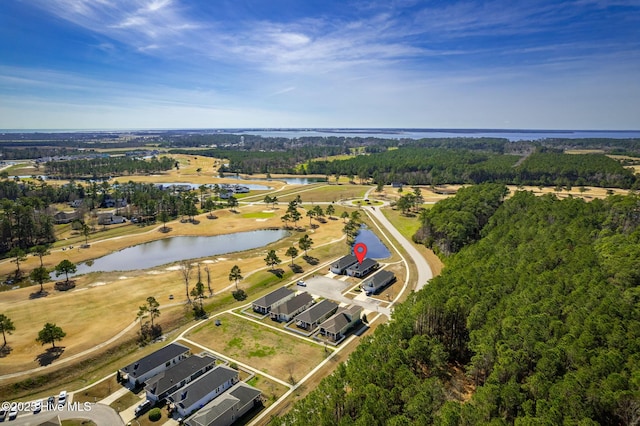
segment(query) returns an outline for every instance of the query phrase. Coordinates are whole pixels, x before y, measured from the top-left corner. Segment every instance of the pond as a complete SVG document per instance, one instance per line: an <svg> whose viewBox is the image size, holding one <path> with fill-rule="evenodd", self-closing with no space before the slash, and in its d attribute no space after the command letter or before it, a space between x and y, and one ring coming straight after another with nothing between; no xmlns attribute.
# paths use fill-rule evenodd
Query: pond
<svg viewBox="0 0 640 426"><path fill-rule="evenodd" d="M288 184L305 185L312 184L320 182L326 182L326 178L317 178L295 177L279 177L267 179L265 178L248 178L236 175L225 175L225 178L241 180L257 180L261 181L265 180L270 181L282 181ZM250 186L248 185L242 184L246 186Z"/></svg>
<svg viewBox="0 0 640 426"><path fill-rule="evenodd" d="M364 243L367 247L367 252L366 257L377 259L382 259L390 257L391 253L374 232L363 226L360 230L355 240L354 245L358 243Z"/></svg>
<svg viewBox="0 0 640 426"><path fill-rule="evenodd" d="M214 236L180 236L167 238L137 245L107 255L87 263L78 265L76 275L100 271L104 272L146 269L178 261L218 255L259 248L279 240L288 235L287 231L281 230L259 230Z"/></svg>

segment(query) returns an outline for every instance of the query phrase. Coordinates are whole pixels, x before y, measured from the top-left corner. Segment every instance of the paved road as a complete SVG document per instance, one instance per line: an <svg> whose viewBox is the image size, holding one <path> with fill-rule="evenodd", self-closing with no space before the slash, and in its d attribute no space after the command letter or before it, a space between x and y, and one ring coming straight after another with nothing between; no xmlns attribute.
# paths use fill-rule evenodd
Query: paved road
<svg viewBox="0 0 640 426"><path fill-rule="evenodd" d="M418 275L416 281L415 290L417 291L424 287L433 276L431 269L427 261L420 253L389 221L380 210L379 208L368 206L362 208L369 215L374 217L402 246L413 260L413 261L417 268Z"/></svg>
<svg viewBox="0 0 640 426"><path fill-rule="evenodd" d="M70 403L65 410L57 411L44 411L38 414L27 413L19 415L17 419L8 424L24 426L38 425L57 416L62 420L71 419L88 419L99 425L124 425L124 422L114 409L106 405L98 404Z"/></svg>

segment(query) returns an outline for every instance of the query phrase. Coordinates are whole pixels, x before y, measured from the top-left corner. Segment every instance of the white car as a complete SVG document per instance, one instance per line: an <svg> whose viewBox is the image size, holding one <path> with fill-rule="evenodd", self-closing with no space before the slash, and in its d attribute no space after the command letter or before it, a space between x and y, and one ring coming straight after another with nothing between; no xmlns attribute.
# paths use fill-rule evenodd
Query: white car
<svg viewBox="0 0 640 426"><path fill-rule="evenodd" d="M61 391L58 398L58 406L60 407L64 407L66 403L67 395L67 391Z"/></svg>
<svg viewBox="0 0 640 426"><path fill-rule="evenodd" d="M306 282L302 280L298 280L296 284L299 286L306 287Z"/></svg>
<svg viewBox="0 0 640 426"><path fill-rule="evenodd" d="M17 406L14 404L10 410L8 415L8 419L11 420L13 420L17 418L18 412Z"/></svg>
<svg viewBox="0 0 640 426"><path fill-rule="evenodd" d="M36 414L40 412L42 408L42 401L40 400L38 400L33 403L33 413Z"/></svg>

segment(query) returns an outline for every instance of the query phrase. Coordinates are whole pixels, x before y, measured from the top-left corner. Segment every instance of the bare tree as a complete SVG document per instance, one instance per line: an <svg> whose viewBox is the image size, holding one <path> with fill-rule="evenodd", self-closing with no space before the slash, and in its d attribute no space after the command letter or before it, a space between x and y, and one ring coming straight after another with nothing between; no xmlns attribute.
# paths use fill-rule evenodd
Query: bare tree
<svg viewBox="0 0 640 426"><path fill-rule="evenodd" d="M191 262L187 260L180 261L179 268L185 282L186 293L187 297L188 303L191 304L191 301L189 291L189 283L190 275L192 270L192 266Z"/></svg>
<svg viewBox="0 0 640 426"><path fill-rule="evenodd" d="M204 269L206 273L207 277L207 284L209 292L210 292L210 296L213 296L213 291L211 287L210 271L208 267L209 266L205 266Z"/></svg>

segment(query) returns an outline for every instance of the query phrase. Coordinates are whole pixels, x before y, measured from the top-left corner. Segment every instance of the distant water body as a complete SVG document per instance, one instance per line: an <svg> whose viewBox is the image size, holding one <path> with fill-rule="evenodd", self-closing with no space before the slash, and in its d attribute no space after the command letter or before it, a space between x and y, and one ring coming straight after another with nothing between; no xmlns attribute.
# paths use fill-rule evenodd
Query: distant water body
<svg viewBox="0 0 640 426"><path fill-rule="evenodd" d="M156 133L169 131L202 134L237 134L258 135L264 137L295 138L304 137L350 137L400 139L444 138L479 138L483 137L507 139L511 141L534 140L561 138L569 139L592 138L602 138L623 139L640 138L640 130L613 131L609 130L554 130L500 129L377 129L277 129L255 129L248 128L244 129L88 129L84 130L76 129L27 129L23 130L13 129L0 129L0 133L134 133Z"/></svg>
<svg viewBox="0 0 640 426"><path fill-rule="evenodd" d="M577 130L573 131L535 130L504 130L494 129L490 130L438 129L365 129L361 131L347 130L317 130L248 130L233 132L235 134L245 134L258 135L264 137L281 137L288 138L311 137L348 137L400 139L445 138L503 138L511 141L534 140L562 138L574 139L589 138L602 138L623 139L640 138L640 131L589 131Z"/></svg>

